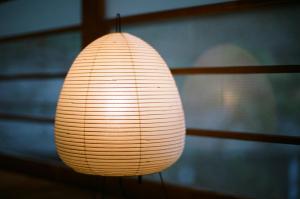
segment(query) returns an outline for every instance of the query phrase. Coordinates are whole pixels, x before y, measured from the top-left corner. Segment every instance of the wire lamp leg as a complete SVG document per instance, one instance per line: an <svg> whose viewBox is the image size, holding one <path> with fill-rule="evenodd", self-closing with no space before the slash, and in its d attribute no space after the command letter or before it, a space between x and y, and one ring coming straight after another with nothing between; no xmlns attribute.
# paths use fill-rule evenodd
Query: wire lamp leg
<svg viewBox="0 0 300 199"><path fill-rule="evenodd" d="M168 199L168 195L165 183L164 182L163 177L161 172L159 172L160 179L163 193L165 199Z"/></svg>
<svg viewBox="0 0 300 199"><path fill-rule="evenodd" d="M102 183L102 191L101 189L102 194L101 195L101 199L105 199L105 184L106 178L104 175Z"/></svg>
<svg viewBox="0 0 300 199"><path fill-rule="evenodd" d="M138 176L138 183L141 184L142 184L142 176Z"/></svg>
<svg viewBox="0 0 300 199"><path fill-rule="evenodd" d="M119 177L119 185L121 190L121 194L122 198L126 198L126 194L125 190L123 186L123 181L122 177Z"/></svg>

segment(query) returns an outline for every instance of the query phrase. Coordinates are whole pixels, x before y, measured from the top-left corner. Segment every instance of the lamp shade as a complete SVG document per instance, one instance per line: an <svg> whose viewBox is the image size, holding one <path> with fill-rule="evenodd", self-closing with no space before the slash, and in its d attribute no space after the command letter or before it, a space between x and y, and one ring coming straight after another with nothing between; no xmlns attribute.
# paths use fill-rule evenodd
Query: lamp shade
<svg viewBox="0 0 300 199"><path fill-rule="evenodd" d="M55 140L58 153L60 157L65 163L76 171L81 173L106 176L128 176L143 175L158 172L172 165L180 156L183 150L185 138L185 121L180 98L173 78L167 65L158 53L148 44L142 40L128 33L110 33L96 40L86 47L76 58L67 75L61 91L57 107L55 122Z"/></svg>

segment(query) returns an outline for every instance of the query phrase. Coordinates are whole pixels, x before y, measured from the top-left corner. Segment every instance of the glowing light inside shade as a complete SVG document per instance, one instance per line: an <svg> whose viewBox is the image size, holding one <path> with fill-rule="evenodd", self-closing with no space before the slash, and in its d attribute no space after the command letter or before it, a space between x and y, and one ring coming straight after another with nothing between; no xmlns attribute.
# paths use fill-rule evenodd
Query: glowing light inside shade
<svg viewBox="0 0 300 199"><path fill-rule="evenodd" d="M172 165L180 156L183 150L185 137L185 129L184 116L180 98L173 78L165 62L152 47L140 39L127 33L112 33L99 38L84 49L75 60L65 80L58 103L55 124L55 137L58 154L64 162L78 172L88 174L108 176L124 176L143 175L158 172Z"/></svg>

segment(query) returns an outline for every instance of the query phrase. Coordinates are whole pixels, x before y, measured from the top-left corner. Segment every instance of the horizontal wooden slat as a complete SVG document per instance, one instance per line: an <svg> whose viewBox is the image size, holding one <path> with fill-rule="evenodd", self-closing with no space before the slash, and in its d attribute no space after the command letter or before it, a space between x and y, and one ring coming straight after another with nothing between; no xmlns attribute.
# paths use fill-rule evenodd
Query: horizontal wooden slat
<svg viewBox="0 0 300 199"><path fill-rule="evenodd" d="M0 119L3 120L21 121L29 122L44 123L50 123L50 124L54 123L54 119L52 118L36 116L24 115L10 114L4 113L0 113Z"/></svg>
<svg viewBox="0 0 300 199"><path fill-rule="evenodd" d="M194 136L208 137L215 138L230 139L246 141L264 142L271 143L285 144L300 145L300 136L292 136L277 134L264 134L248 132L241 132L225 131L215 130L195 129L187 129L186 131L187 135ZM54 119L42 117L21 115L8 114L0 113L0 119L2 120L25 121L29 122L46 123L54 123Z"/></svg>
<svg viewBox="0 0 300 199"><path fill-rule="evenodd" d="M58 34L63 33L76 31L80 31L81 30L81 26L79 25L73 25L75 26L71 26L60 28L51 29L47 30L32 32L22 34L14 35L10 36L0 37L0 42L7 42L20 40L33 38L42 36L46 36Z"/></svg>
<svg viewBox="0 0 300 199"><path fill-rule="evenodd" d="M212 67L193 67L179 68L175 68L171 69L173 75L187 75L208 74L252 74L267 73L265 74L274 73L300 73L300 65L267 65L263 66L228 66L224 67L220 66Z"/></svg>
<svg viewBox="0 0 300 199"><path fill-rule="evenodd" d="M192 67L178 68L174 68L170 69L173 75L188 75L211 74L256 74L263 73L261 74L278 73L300 73L300 65L268 65L264 66L228 66L224 67L220 66L214 67ZM65 78L67 72L61 72L59 73L30 73L24 74L4 75L0 75L0 81L20 80L43 79L58 79Z"/></svg>
<svg viewBox="0 0 300 199"><path fill-rule="evenodd" d="M65 78L66 74L66 72L61 72L59 73L29 73L23 74L5 75L0 75L0 81L18 80L28 80L35 79L39 80L40 79L58 79Z"/></svg>
<svg viewBox="0 0 300 199"><path fill-rule="evenodd" d="M279 135L273 134L261 134L257 133L241 132L226 131L214 130L194 129L187 129L187 135L196 136L207 137L214 138L218 138L231 139L247 141L263 142L274 143L285 144L300 145L300 136L291 136L283 135L277 134Z"/></svg>
<svg viewBox="0 0 300 199"><path fill-rule="evenodd" d="M299 3L299 1L274 0L273 0L254 0L250 1L232 1L212 4L196 6L192 7L161 11L150 13L141 14L129 16L122 17L122 24L132 24L136 23L155 22L165 20L176 19L186 17L200 16L204 15L225 13L232 12L242 11L254 9L286 4L291 3ZM115 20L110 18L107 22L111 27L114 26Z"/></svg>

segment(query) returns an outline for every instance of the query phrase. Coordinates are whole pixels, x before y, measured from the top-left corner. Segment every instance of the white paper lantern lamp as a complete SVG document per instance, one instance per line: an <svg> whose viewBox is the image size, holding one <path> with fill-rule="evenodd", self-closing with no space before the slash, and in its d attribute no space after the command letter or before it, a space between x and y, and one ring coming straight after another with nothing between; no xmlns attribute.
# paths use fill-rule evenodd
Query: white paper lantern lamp
<svg viewBox="0 0 300 199"><path fill-rule="evenodd" d="M68 166L81 173L105 176L132 176L149 174L158 172L172 165L180 156L183 150L185 138L185 124L181 101L173 78L167 65L158 53L148 44L142 40L128 33L110 33L96 40L89 45L78 55L70 69L64 82L58 102L55 123L55 140L59 156Z"/></svg>

